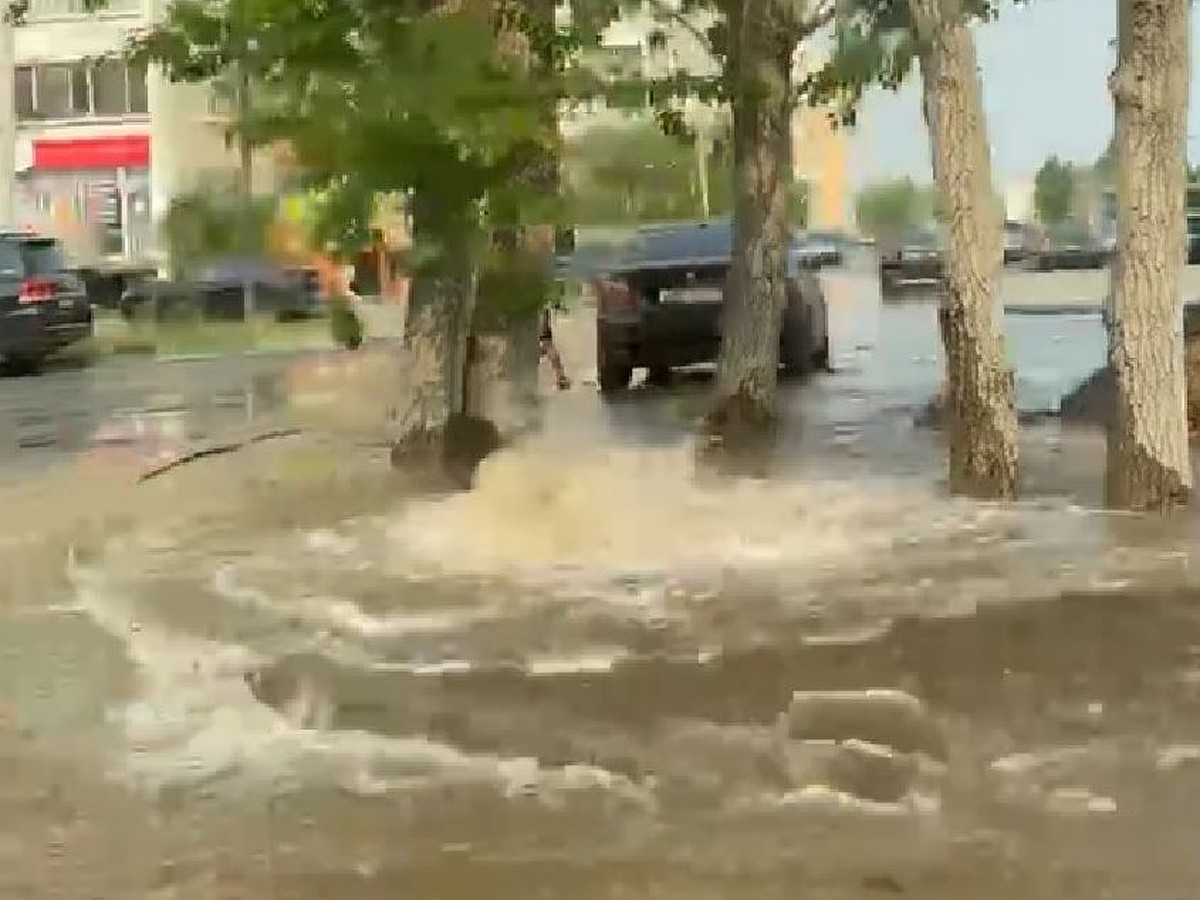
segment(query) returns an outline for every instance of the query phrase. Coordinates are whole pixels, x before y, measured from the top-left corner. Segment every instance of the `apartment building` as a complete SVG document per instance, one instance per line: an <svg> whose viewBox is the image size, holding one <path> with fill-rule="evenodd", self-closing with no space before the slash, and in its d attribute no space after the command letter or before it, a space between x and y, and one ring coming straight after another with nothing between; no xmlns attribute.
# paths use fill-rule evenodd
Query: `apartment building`
<svg viewBox="0 0 1200 900"><path fill-rule="evenodd" d="M702 75L716 72L716 64L699 38L711 24L711 13L699 13L688 26L662 21L648 5L638 10L623 10L602 35L600 50L594 52L584 63L610 76L639 74L651 77L664 77L678 70ZM824 229L849 229L854 221L849 173L849 135L844 129L835 128L826 109L803 107L795 112L792 130L792 165L795 178L805 181L810 188L809 227ZM645 120L645 113L607 106L602 100L566 108L560 118L560 128L565 138L576 138L595 127L609 127ZM685 115L700 134L722 128L729 113L694 101L684 104ZM798 54L795 61L797 78L809 71L821 58L820 53ZM560 6L560 22L568 15Z"/></svg>
<svg viewBox="0 0 1200 900"><path fill-rule="evenodd" d="M113 256L139 260L155 256L160 246L156 227L174 195L196 188L206 180L228 177L237 161L226 140L228 114L208 85L171 85L159 71L125 62L119 54L131 34L155 20L163 0L109 0L102 13L85 13L83 0L31 0L25 21L14 29L14 110L16 118L14 207L17 222L55 233L82 259Z"/></svg>

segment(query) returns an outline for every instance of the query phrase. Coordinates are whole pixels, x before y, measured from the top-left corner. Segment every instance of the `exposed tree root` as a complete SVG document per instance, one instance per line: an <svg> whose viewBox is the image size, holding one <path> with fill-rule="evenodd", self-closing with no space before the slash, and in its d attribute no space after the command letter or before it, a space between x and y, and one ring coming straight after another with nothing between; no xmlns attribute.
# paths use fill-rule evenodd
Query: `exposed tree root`
<svg viewBox="0 0 1200 900"><path fill-rule="evenodd" d="M429 429L412 433L393 445L391 451L391 464L410 477L433 488L469 489L472 485L475 472L480 462L503 445L499 430L493 422L485 418L456 414L451 416L443 429Z"/></svg>

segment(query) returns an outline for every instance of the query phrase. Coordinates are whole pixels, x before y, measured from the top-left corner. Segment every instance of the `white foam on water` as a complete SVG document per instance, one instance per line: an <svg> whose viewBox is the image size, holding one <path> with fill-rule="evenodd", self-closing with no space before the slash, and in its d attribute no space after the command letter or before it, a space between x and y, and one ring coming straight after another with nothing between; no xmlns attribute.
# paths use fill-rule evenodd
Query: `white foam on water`
<svg viewBox="0 0 1200 900"><path fill-rule="evenodd" d="M704 572L770 570L811 571L854 565L865 557L888 553L899 536L932 535L968 528L991 515L985 506L942 500L930 485L895 480L841 481L735 479L705 482L694 474L693 454L687 449L611 449L562 457L534 444L498 453L481 464L474 490L445 498L408 504L395 515L388 529L390 571L433 570L448 574L500 574L540 581L597 573L612 578Z"/></svg>
<svg viewBox="0 0 1200 900"><path fill-rule="evenodd" d="M235 791L250 786L266 788L293 780L321 780L355 793L374 794L446 784L475 784L507 796L550 796L578 790L603 790L640 806L653 802L647 791L626 778L596 766L542 767L536 760L467 753L422 737L389 737L358 731L331 731L303 725L323 725L319 698L299 696L285 715L256 701L245 676L263 662L251 649L171 632L157 623L136 621L133 605L122 598L122 585L105 568L80 566L70 559L67 571L76 592L77 606L102 628L122 641L140 679L136 698L112 711L111 719L122 739L111 773L151 793L173 786L224 786Z"/></svg>
<svg viewBox="0 0 1200 900"><path fill-rule="evenodd" d="M504 611L493 604L482 604L475 607L419 612L394 611L383 614L368 613L355 601L343 597L320 595L295 596L279 599L264 590L242 583L238 563L224 562L213 568L210 585L213 593L228 603L267 613L309 626L319 632L323 630L366 639L393 637L402 635L452 633L470 624L498 617Z"/></svg>
<svg viewBox="0 0 1200 900"><path fill-rule="evenodd" d="M863 572L892 572L897 561L944 558L951 547L957 559L1001 552L980 540L992 535L1023 555L1022 572L1003 578L1039 578L1054 590L1031 550L1013 548L1014 542L1047 535L1079 545L1090 514L1049 505L1001 507L943 498L932 483L897 480L707 480L697 477L689 449L615 449L562 456L534 443L497 454L481 465L475 490L447 497L406 501L388 516L253 543L254 550L228 566L202 557L195 575L214 602L266 612L278 622L302 625L265 644L272 652L360 653L353 665L379 664L361 642L382 636L457 634L483 618L518 619L533 605L553 603L583 620L600 605L622 615L692 616L727 576L760 582L776 600L800 597L822 578L861 583ZM270 661L264 648L193 634L156 617L150 544L113 545L93 567L69 566L81 609L122 642L141 676L137 698L113 712L125 744L116 772L151 789L178 784L313 777L333 780L350 791L376 791L463 779L510 791L572 790L582 784L637 796L642 788L594 767L554 768L471 754L418 737L399 738L322 729L331 719L318 692L300 697L283 714L256 701L245 676ZM376 614L352 598L314 589L312 576L331 567L385 579L399 574L416 591L416 578L468 578L468 587L445 607L430 597L397 597ZM604 672L620 659L620 647L574 646L576 633L567 628L571 640L531 633L526 661L530 671L548 677L571 672ZM422 659L428 674L443 674L476 664L469 647L448 647L444 659ZM927 608L950 604L965 582L956 568L946 596L918 597ZM537 589L492 591L497 583ZM268 591L247 574L267 576ZM203 621L220 622L219 608Z"/></svg>

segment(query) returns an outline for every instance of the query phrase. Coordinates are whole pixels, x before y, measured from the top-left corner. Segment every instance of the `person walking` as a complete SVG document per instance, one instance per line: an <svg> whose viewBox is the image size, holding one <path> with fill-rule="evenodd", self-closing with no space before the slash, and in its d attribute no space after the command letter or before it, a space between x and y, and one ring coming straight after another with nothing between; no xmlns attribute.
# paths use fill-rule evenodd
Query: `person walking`
<svg viewBox="0 0 1200 900"><path fill-rule="evenodd" d="M562 359L554 338L552 326L552 306L546 305L542 312L539 339L540 356L545 358L549 361L556 380L557 387L561 390L568 390L571 386L571 382L565 371Z"/></svg>

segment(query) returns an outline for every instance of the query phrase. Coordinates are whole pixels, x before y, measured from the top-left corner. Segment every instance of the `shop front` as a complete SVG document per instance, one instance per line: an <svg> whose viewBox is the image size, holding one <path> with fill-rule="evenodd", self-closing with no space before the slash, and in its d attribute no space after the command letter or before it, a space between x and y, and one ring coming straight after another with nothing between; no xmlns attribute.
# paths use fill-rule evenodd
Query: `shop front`
<svg viewBox="0 0 1200 900"><path fill-rule="evenodd" d="M28 164L17 176L16 208L19 223L57 236L80 262L117 258L133 260L143 259L154 250L154 234L150 205L150 139L147 135L129 134L124 135L57 138L41 137L31 140Z"/></svg>

